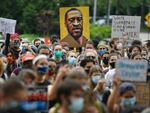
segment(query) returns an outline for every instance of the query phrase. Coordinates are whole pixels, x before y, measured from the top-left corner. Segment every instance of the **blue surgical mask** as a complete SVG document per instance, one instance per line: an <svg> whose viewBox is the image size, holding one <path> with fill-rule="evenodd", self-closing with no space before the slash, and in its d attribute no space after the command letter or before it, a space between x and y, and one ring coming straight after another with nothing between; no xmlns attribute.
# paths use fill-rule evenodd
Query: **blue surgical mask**
<svg viewBox="0 0 150 113"><path fill-rule="evenodd" d="M68 59L68 63L72 65L76 65L77 59L73 57L71 57Z"/></svg>
<svg viewBox="0 0 150 113"><path fill-rule="evenodd" d="M98 50L98 53L101 57L106 51L106 49L101 49L103 50Z"/></svg>
<svg viewBox="0 0 150 113"><path fill-rule="evenodd" d="M70 105L68 107L70 112L73 113L78 113L83 109L84 105L84 99L82 98L77 98L75 99L71 99Z"/></svg>
<svg viewBox="0 0 150 113"><path fill-rule="evenodd" d="M122 105L126 107L130 106L134 106L136 102L136 98L134 97L130 98L126 99L124 97L121 101L121 105Z"/></svg>
<svg viewBox="0 0 150 113"><path fill-rule="evenodd" d="M37 72L42 75L46 74L48 71L48 66L38 66L37 68Z"/></svg>
<svg viewBox="0 0 150 113"><path fill-rule="evenodd" d="M101 78L100 75L95 75L97 76L92 76L92 78L91 78L93 83L96 85Z"/></svg>

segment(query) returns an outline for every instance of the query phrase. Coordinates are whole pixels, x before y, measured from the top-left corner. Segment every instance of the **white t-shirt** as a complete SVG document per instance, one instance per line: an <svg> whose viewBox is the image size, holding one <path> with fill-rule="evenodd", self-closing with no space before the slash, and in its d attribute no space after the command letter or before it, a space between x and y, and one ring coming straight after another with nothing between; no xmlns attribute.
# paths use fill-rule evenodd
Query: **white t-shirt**
<svg viewBox="0 0 150 113"><path fill-rule="evenodd" d="M105 74L105 78L107 83L112 84L112 80L114 75L115 75L116 69L109 69L109 71Z"/></svg>

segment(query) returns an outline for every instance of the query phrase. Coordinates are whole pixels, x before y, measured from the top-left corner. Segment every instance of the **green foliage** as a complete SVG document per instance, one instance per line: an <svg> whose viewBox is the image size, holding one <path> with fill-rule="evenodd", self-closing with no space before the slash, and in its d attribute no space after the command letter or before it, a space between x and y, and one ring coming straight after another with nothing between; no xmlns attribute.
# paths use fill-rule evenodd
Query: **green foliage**
<svg viewBox="0 0 150 113"><path fill-rule="evenodd" d="M101 26L99 25L91 24L90 27L90 32L91 38L97 38L97 37L101 39L105 38L109 38L111 35L111 26L105 25Z"/></svg>
<svg viewBox="0 0 150 113"><path fill-rule="evenodd" d="M23 34L19 36L22 38L27 38L31 43L35 38L40 37L38 35L34 34Z"/></svg>
<svg viewBox="0 0 150 113"><path fill-rule="evenodd" d="M1 0L0 5L0 17L9 18L17 20L17 22L16 31L20 33L27 33L43 35L56 33L59 34L59 8L61 7L80 6L89 6L90 12L90 16L93 16L93 12L94 0ZM114 14L123 15L142 15L144 16L148 11L148 7L150 4L150 0L110 0L111 4L111 15L116 15ZM103 16L107 15L107 10L108 0L97 0L97 17ZM141 6L143 2L144 4L144 10L142 14ZM100 35L100 36L105 37L104 33L102 31ZM96 35L99 34L96 31ZM90 27L93 28L93 25ZM95 34L93 35L91 36L95 36ZM96 29L95 27L94 30Z"/></svg>

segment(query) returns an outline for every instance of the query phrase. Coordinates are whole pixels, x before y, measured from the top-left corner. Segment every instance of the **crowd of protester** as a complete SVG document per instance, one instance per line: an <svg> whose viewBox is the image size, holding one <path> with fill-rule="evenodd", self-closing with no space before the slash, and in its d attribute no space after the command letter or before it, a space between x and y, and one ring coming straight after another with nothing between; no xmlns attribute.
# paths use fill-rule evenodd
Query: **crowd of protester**
<svg viewBox="0 0 150 113"><path fill-rule="evenodd" d="M47 45L41 40L37 38L31 43L27 40L21 39L19 35L16 33L10 35L8 34L5 38L5 43L2 44L0 48L0 113L39 113L40 111L36 110L33 105L27 104L26 105L22 104L27 99L28 91L28 87L48 87L47 95L48 107L47 111L41 111L48 113L150 113L150 109L148 106L137 103L136 94L138 93L134 84L130 82L123 82L120 77L116 76L116 61L121 58L136 60L146 60L149 64L150 56L150 39L146 42L142 42L138 40L133 40L130 45L123 42L116 38L112 38L109 42L103 43L99 42L96 47L92 40L87 41L85 47L78 49L74 49L69 47L66 43L62 43L58 38L51 38L51 44Z"/></svg>

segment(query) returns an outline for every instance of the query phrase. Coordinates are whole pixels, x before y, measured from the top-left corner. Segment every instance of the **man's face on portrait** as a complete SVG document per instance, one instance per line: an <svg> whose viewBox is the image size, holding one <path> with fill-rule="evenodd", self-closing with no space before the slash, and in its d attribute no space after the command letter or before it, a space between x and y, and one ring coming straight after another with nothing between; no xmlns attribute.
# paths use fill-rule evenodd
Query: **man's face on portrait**
<svg viewBox="0 0 150 113"><path fill-rule="evenodd" d="M65 23L69 34L76 39L80 38L81 34L82 36L83 24L83 20L81 12L77 10L73 10L68 12L67 17Z"/></svg>

